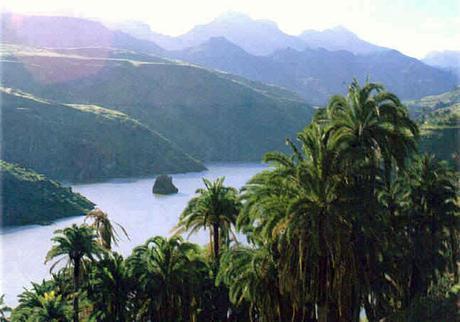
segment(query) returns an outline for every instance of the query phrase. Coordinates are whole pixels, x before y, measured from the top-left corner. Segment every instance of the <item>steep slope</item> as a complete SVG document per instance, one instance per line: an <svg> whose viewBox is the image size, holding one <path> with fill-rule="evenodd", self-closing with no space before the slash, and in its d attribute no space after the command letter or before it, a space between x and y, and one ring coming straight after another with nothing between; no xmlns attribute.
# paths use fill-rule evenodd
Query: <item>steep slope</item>
<svg viewBox="0 0 460 322"><path fill-rule="evenodd" d="M52 16L29 16L13 14L2 14L1 19L2 42L16 44L39 47L56 48L69 48L88 47L111 48L120 48L148 53L162 54L164 50L152 42L136 38L124 32L110 30L99 22L90 20L70 17Z"/></svg>
<svg viewBox="0 0 460 322"><path fill-rule="evenodd" d="M3 160L18 163L36 170L52 178L74 181L98 180L117 177L144 176L167 172L199 171L204 169L203 165L178 149L170 142L157 133L122 113L106 109L93 105L65 105L42 100L20 91L0 87L1 98L3 141L2 139Z"/></svg>
<svg viewBox="0 0 460 322"><path fill-rule="evenodd" d="M304 41L309 48L323 48L331 51L344 50L349 51L355 54L366 54L389 49L378 46L361 39L355 34L343 27L339 26L334 28L328 29L322 31L312 30L307 30L301 33L298 37Z"/></svg>
<svg viewBox="0 0 460 322"><path fill-rule="evenodd" d="M446 70L451 71L457 75L458 81L460 84L460 51L451 51L447 50L445 51L437 51L429 53L423 60L427 65L438 67Z"/></svg>
<svg viewBox="0 0 460 322"><path fill-rule="evenodd" d="M252 55L225 39L221 38L213 38L199 46L180 51L169 53L177 58L239 75L251 79L281 86L297 93L310 103L317 105L325 104L328 98L332 95L345 92L347 85L353 77L363 81L368 78L373 81L384 83L388 88L404 99L417 98L428 95L441 93L451 89L456 85L456 80L453 74L426 65L415 59L411 58L393 50L383 50L364 55L355 55L347 51L330 51L323 49L306 49L302 51L291 49L278 50L271 55L263 57Z"/></svg>
<svg viewBox="0 0 460 322"><path fill-rule="evenodd" d="M119 110L158 131L177 144L185 151L202 160L230 161L259 160L264 153L270 150L283 148L285 135L294 134L310 120L312 109L299 97L285 90L193 66L169 61L137 61L130 59L104 59L62 54L52 56L26 51L14 51L10 55L5 49L3 56L3 77L5 86L21 89L38 96L62 102L78 104L95 104ZM77 77L70 77L74 73L78 73Z"/></svg>
<svg viewBox="0 0 460 322"><path fill-rule="evenodd" d="M11 164L0 160L0 174L2 191L0 195L1 201L1 211L0 222L2 226L33 224L46 224L60 218L83 215L94 207L94 204L82 196L72 192L71 188L65 188L55 181L49 180L44 176L33 171L15 164Z"/></svg>

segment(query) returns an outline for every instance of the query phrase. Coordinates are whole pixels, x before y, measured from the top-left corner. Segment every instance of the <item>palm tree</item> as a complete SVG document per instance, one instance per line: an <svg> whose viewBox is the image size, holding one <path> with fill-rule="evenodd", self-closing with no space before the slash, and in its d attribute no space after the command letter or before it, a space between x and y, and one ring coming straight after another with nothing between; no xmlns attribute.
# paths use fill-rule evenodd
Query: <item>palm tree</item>
<svg viewBox="0 0 460 322"><path fill-rule="evenodd" d="M50 291L52 292L46 293L42 296L39 296L38 300L40 304L38 307L34 307L31 311L30 320L40 322L64 322L69 320L70 313L71 309L70 308L61 295L56 295L54 291Z"/></svg>
<svg viewBox="0 0 460 322"><path fill-rule="evenodd" d="M115 224L123 233L129 241L129 237L124 227L117 223L109 220L108 215L104 212L98 208L97 208L89 212L88 212L85 218L85 221L89 219L93 220L93 223L91 225L97 233L98 238L101 245L107 250L111 250L112 244L118 245L117 244L119 240L119 235L116 229L113 224Z"/></svg>
<svg viewBox="0 0 460 322"><path fill-rule="evenodd" d="M382 302L381 282L384 278L379 257L383 256L384 251L382 245L388 244L384 239L389 237L379 232L379 227L385 227L385 212L378 211L377 192L381 183L389 188L393 176L399 171L405 170L409 158L416 150L416 140L418 136L418 129L416 124L410 120L407 110L395 95L384 90L383 86L367 82L362 88L355 79L351 85L347 96L335 96L331 98L322 119L330 131L331 139L335 144L341 156L342 167L348 184L347 191L351 191L348 197L350 203L348 207L351 211L354 246L360 276L364 276L365 285L356 290L357 296L375 303Z"/></svg>
<svg viewBox="0 0 460 322"><path fill-rule="evenodd" d="M278 284L278 273L277 268L270 251L267 247L249 247L235 246L237 247L226 250L221 257L219 272L216 278L216 284L224 283L228 288L230 300L237 306L241 306L246 302L250 304L249 315L251 322L255 320L262 322L267 322L276 320L281 321L287 321L288 312L284 309L285 305Z"/></svg>
<svg viewBox="0 0 460 322"><path fill-rule="evenodd" d="M230 234L233 234L232 227L235 223L240 207L240 203L238 199L238 193L236 189L231 187L223 186L224 176L212 182L203 178L205 189L199 189L195 192L199 195L190 200L186 208L183 212L176 227L176 233L181 233L187 230L191 234L201 229L209 229L210 233L210 243L212 246L214 259L218 262L220 247L223 242L228 243L230 239Z"/></svg>
<svg viewBox="0 0 460 322"><path fill-rule="evenodd" d="M407 219L408 244L411 245L412 253L408 257L412 259L410 266L409 286L404 289L408 290L409 301L419 295L426 295L431 282L436 281L436 272L444 272L449 271L454 274L458 274L457 265L458 261L457 246L458 242L459 222L458 216L459 208L456 203L458 178L456 174L448 168L446 163L435 160L433 156L426 155L416 159L406 180L411 184L411 203L406 213ZM450 254L450 258L446 257L445 254Z"/></svg>
<svg viewBox="0 0 460 322"><path fill-rule="evenodd" d="M272 163L273 167L254 177L245 187L242 196L244 207L238 221L238 227L245 231L249 229L256 239L265 240L274 245L279 263L279 273L281 292L289 294L296 308L293 313L293 320L303 320L314 317L314 304L318 305L321 320L338 318L339 307L339 293L345 299L352 288L348 283L357 281L353 252L350 246L350 225L349 218L342 216L339 211L344 205L341 181L340 157L328 129L317 124L312 124L298 135L299 147L288 141L292 149L292 156L281 153L266 154L265 161ZM349 304L342 300L344 306Z"/></svg>
<svg viewBox="0 0 460 322"><path fill-rule="evenodd" d="M62 280L62 275L56 275L54 273L52 279L48 280L44 280L40 283L36 283L32 282L32 287L26 290L18 296L19 300L19 305L12 311L12 315L11 317L12 321L24 322L33 320L32 315L37 311L43 312L49 309L54 312L53 306L57 305L59 307L67 306L67 303L63 300L69 293L67 289L60 284L66 281ZM46 303L49 301L44 301L45 299L53 300L50 302L54 302L56 294L62 296L57 303Z"/></svg>
<svg viewBox="0 0 460 322"><path fill-rule="evenodd" d="M55 266L63 260L67 260L66 267L73 267L73 283L74 287L73 312L73 322L79 322L79 297L78 293L80 289L80 281L81 267L85 259L94 260L94 256L99 257L103 250L97 241L97 237L94 229L86 225L77 226L75 223L71 227L67 227L61 230L56 230L55 235L51 240L55 243L47 254L45 263L57 258L59 259L52 265L50 270L53 270Z"/></svg>
<svg viewBox="0 0 460 322"><path fill-rule="evenodd" d="M0 322L7 322L8 320L6 316L7 313L10 312L11 312L11 308L5 305L4 300L4 295L1 295L0 298Z"/></svg>
<svg viewBox="0 0 460 322"><path fill-rule="evenodd" d="M193 320L190 315L194 312L190 309L195 301L193 294L195 285L192 281L197 280L194 276L197 270L196 266L205 265L199 258L199 249L196 245L183 241L181 237L173 237L169 239L158 236L146 241L144 245L139 246L134 249L132 254L127 260L130 277L137 281L138 285L136 297L141 300L139 304L140 317L146 317L153 321L186 321ZM182 316L187 313L189 316Z"/></svg>
<svg viewBox="0 0 460 322"><path fill-rule="evenodd" d="M322 113L332 128L333 139L342 146L345 162L352 164L358 161L360 166L364 163L368 165L373 172L378 166L379 161L383 158L385 171L385 176L387 183L391 175L391 166L395 163L399 168L403 168L408 156L416 150L416 139L418 135L417 125L410 119L406 108L401 103L397 96L384 90L382 85L366 82L362 88L356 79L351 83L347 96L333 96L329 101L326 113ZM371 172L374 181L375 174Z"/></svg>
<svg viewBox="0 0 460 322"><path fill-rule="evenodd" d="M92 264L89 270L88 287L88 296L93 304L92 316L98 321L116 321L123 322L127 320L127 311L129 295L131 287L127 272L126 263L121 255L116 253L110 253L101 260Z"/></svg>

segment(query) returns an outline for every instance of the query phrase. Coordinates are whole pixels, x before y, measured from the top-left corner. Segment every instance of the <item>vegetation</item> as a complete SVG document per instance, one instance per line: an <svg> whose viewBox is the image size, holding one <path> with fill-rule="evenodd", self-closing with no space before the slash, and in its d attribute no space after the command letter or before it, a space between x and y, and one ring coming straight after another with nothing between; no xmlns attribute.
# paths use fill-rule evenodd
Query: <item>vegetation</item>
<svg viewBox="0 0 460 322"><path fill-rule="evenodd" d="M231 228L235 225L240 206L236 189L229 187L223 186L224 178L219 178L213 182L203 178L205 189L198 189L196 192L198 196L190 200L187 207L182 214L177 227L176 233L187 231L191 234L200 229L208 229L210 234L210 244L212 247L213 258L218 260L220 252L220 246L223 244L228 246L233 233Z"/></svg>
<svg viewBox="0 0 460 322"><path fill-rule="evenodd" d="M53 56L38 49L26 53L5 51L2 55L2 70L4 86L20 89L49 100L74 104L103 106L123 113L130 118L138 120L151 130L159 133L179 146L184 151L202 161L241 161L260 160L260 156L273 149L283 149L282 139L287 135L295 135L311 118L313 109L296 95L276 87L248 81L223 73L209 70L188 64L133 55L131 59L116 59L96 57L75 57L76 51L68 55L62 53ZM112 130L104 142L116 142L126 148L131 147L130 158L122 158L130 168L158 173L199 170L203 167L193 166L183 154L176 157L168 157L167 163L150 159L148 166L132 156L154 150L156 159L173 152L156 148L147 148L146 141L153 145L160 140L144 133L121 133L117 139ZM98 158L91 158L89 164L98 165L97 160L102 160L96 174L101 175L107 166L114 163L108 150ZM93 150L105 152L107 148L103 146ZM135 136L140 142L127 141ZM156 169L155 164L163 165L163 169ZM83 147L94 141L88 139ZM95 153L82 154L88 158ZM63 75L60 70L70 71ZM69 124L65 128L74 128ZM181 157L185 163L179 163ZM48 160L54 158L48 155Z"/></svg>
<svg viewBox="0 0 460 322"><path fill-rule="evenodd" d="M63 187L57 182L48 179L44 176L26 168L0 160L2 195L1 205L2 209L2 226L33 224L47 224L59 218L82 215L93 208L94 204L79 194L72 192L71 188Z"/></svg>
<svg viewBox="0 0 460 322"><path fill-rule="evenodd" d="M420 142L420 149L422 151L434 154L439 159L447 160L460 170L460 151L458 142L460 138L460 87L453 90L439 95L425 97L418 100L410 101L406 102L413 117L417 119L421 126L421 130L422 138Z"/></svg>
<svg viewBox="0 0 460 322"><path fill-rule="evenodd" d="M181 216L177 230L193 232L203 228L210 230L211 252L176 237L154 237L134 249L126 259L95 241L104 237L89 226L74 226L57 232L48 259L60 254L69 259L69 264L50 280L34 285L20 296L20 304L12 313L13 321L29 321L35 312L65 316L60 320L68 320L68 307L73 300L73 319L107 321L308 321L359 321L362 308L368 321L454 321L460 318L456 302L460 294L459 267L459 217L458 174L443 161L416 152L419 129L397 97L375 84L367 83L362 87L354 80L347 96L332 96L327 108L318 111L313 122L297 135L297 142L287 141L290 153L272 152L264 157L271 166L253 177L240 192L223 184L223 177L213 182L204 179L205 189L199 189ZM234 227L248 239L244 245L230 239ZM41 309L51 300L54 311ZM73 289L65 281L73 280ZM48 293L46 302L40 300Z"/></svg>
<svg viewBox="0 0 460 322"><path fill-rule="evenodd" d="M2 100L3 156L5 161L17 163L34 169L54 179L77 181L99 180L108 178L152 175L156 173L169 172L200 171L206 168L199 162L192 158L162 136L122 113L92 105L64 105L37 98L25 92L4 88L0 88Z"/></svg>

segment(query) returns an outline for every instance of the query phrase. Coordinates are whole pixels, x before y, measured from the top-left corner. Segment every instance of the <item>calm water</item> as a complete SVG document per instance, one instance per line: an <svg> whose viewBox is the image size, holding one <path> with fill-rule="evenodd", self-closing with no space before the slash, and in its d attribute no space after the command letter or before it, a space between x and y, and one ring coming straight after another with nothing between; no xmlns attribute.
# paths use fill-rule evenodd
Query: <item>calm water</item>
<svg viewBox="0 0 460 322"><path fill-rule="evenodd" d="M189 199L193 196L196 189L203 186L202 177L213 179L222 176L226 176L225 183L238 188L244 185L250 177L263 169L263 165L251 163L227 163L225 164L211 164L207 166L209 170L204 172L173 175L173 182L179 188L179 193L171 196L158 196L151 193L154 178L144 179L127 179L113 180L109 182L72 186L73 190L80 193L96 203L98 207L109 213L111 219L119 223L125 227L130 237L130 241L123 239L116 250L125 255L129 254L132 248L142 243L150 237L157 235L170 236L171 230L177 222L179 216ZM44 265L44 258L51 245L50 239L54 230L65 227L73 223L83 223L83 217L74 217L69 219L61 220L49 226L40 226L34 225L0 230L1 244L1 275L0 294L4 292L7 304L15 306L17 302L16 296L22 292L24 286L30 287L30 281L38 281L49 276L49 264ZM207 243L208 234L204 232L190 237L191 241L202 243Z"/></svg>

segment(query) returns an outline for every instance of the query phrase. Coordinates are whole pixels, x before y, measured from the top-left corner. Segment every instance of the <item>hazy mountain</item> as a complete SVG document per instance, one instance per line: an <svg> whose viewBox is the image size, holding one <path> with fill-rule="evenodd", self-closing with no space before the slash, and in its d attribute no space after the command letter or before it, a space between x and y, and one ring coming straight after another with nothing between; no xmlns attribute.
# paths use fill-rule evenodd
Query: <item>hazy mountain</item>
<svg viewBox="0 0 460 322"><path fill-rule="evenodd" d="M394 50L382 50L364 55L356 55L348 51L331 51L323 49L307 49L300 51L291 48L278 50L272 54L264 57L252 55L223 38L214 38L198 46L181 51L171 52L169 54L181 59L213 68L240 75L247 78L281 86L297 93L312 104L325 104L328 98L332 95L345 92L348 85L354 76L363 82L368 76L371 81L384 83L389 89L405 99L418 98L427 95L442 93L455 87L456 83L455 76L447 72L426 65L418 60L404 55Z"/></svg>
<svg viewBox="0 0 460 322"><path fill-rule="evenodd" d="M47 179L46 177L31 170L15 164L11 164L0 160L0 175L2 190L2 194L0 226L20 225L29 224L48 224L56 219L73 216L83 215L94 207L94 204L81 195L72 192L71 188L62 187L58 182Z"/></svg>
<svg viewBox="0 0 460 322"><path fill-rule="evenodd" d="M248 52L255 55L267 55L278 49L290 47L300 49L305 47L303 41L294 36L283 33L274 22L266 20L254 20L243 14L231 12L223 15L215 19L208 24L195 26L192 30L180 36L174 38L162 36L153 35L150 39L166 49L173 50L178 50L199 45L214 37L224 37L236 44Z"/></svg>
<svg viewBox="0 0 460 322"><path fill-rule="evenodd" d="M429 53L423 60L426 64L433 66L439 67L453 72L457 75L459 84L460 82L460 51L451 51L445 50L447 51L438 51Z"/></svg>
<svg viewBox="0 0 460 322"><path fill-rule="evenodd" d="M162 54L163 50L153 42L136 38L124 32L110 30L99 22L90 20L70 17L52 16L28 16L13 14L3 14L1 23L2 33L2 42L16 44L38 47L59 48L95 47L104 48L120 48L148 53Z"/></svg>
<svg viewBox="0 0 460 322"><path fill-rule="evenodd" d="M6 161L20 164L34 169L52 178L74 181L100 180L109 178L143 176L172 172L200 171L204 169L203 165L175 147L170 141L122 113L92 105L65 105L40 99L20 91L0 87L2 107L2 158Z"/></svg>
<svg viewBox="0 0 460 322"><path fill-rule="evenodd" d="M322 31L310 30L305 31L297 37L283 33L274 22L266 20L254 20L243 14L230 12L217 18L208 24L197 26L187 33L178 37L172 37L153 32L147 24L136 21L128 21L109 25L110 27L127 33L141 39L150 40L169 50L180 50L200 45L212 38L223 37L234 43L249 53L256 55L268 55L279 49L292 48L300 50L307 48L324 48L332 51L337 50L346 50L358 54L365 54L388 49L370 43L361 39L355 34L341 26Z"/></svg>
<svg viewBox="0 0 460 322"><path fill-rule="evenodd" d="M327 29L323 31L307 30L300 34L298 38L302 39L309 48L323 48L331 51L344 50L357 54L366 54L383 50L388 50L388 48L381 47L370 43L361 39L355 34L340 25L338 27Z"/></svg>
<svg viewBox="0 0 460 322"><path fill-rule="evenodd" d="M125 55L125 59L118 58L84 57L89 53L88 49L72 51L70 55L39 51L35 53L23 49L14 51L10 56L5 54L2 62L4 86L21 89L35 95L56 101L77 104L95 104L120 111L156 130L194 156L202 160L259 160L266 151L284 148L285 135L294 134L309 122L313 110L302 99L286 90L250 81L224 73L219 73L195 66L169 61L160 61L156 58L138 60L140 55Z"/></svg>

